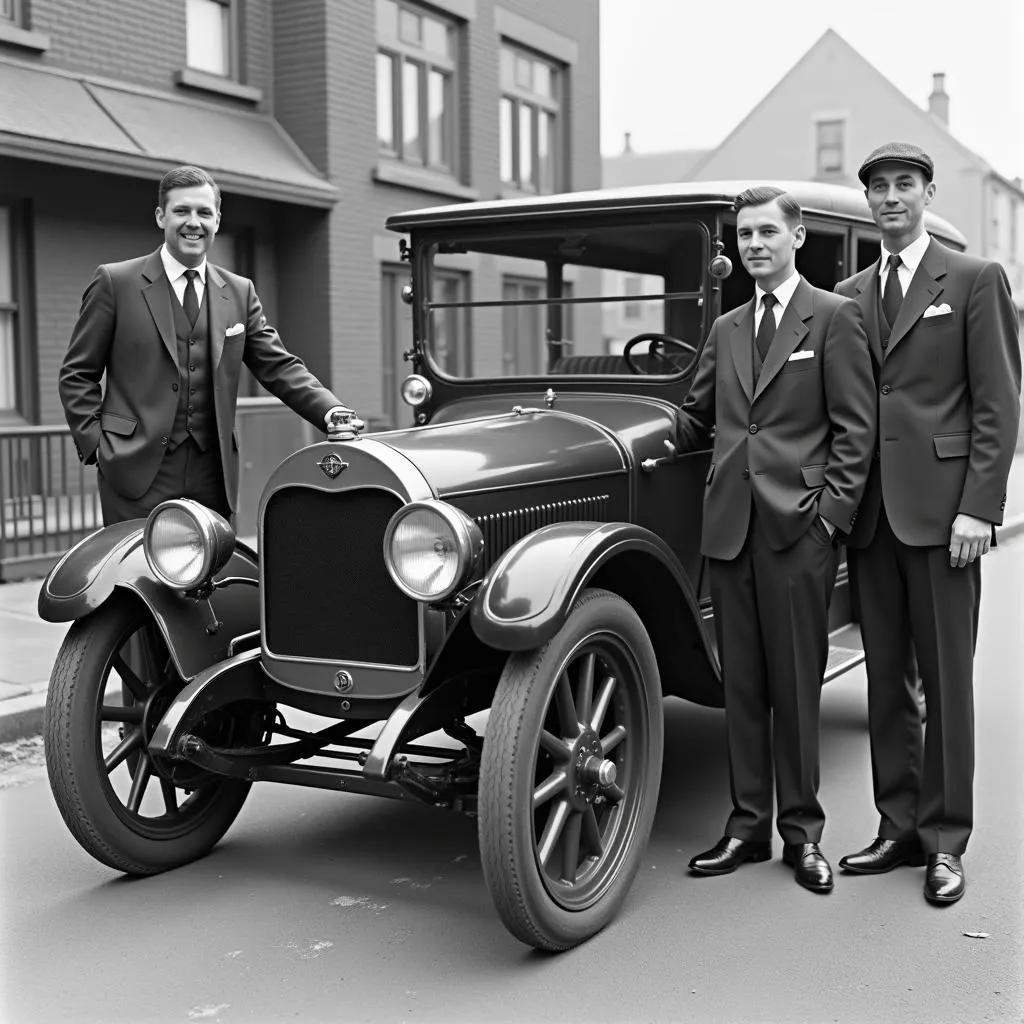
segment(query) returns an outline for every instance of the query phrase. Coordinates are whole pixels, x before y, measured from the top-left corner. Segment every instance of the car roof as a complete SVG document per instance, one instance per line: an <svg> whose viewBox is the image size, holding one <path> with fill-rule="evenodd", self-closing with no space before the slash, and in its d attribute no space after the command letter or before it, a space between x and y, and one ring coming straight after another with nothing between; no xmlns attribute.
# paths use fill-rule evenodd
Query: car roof
<svg viewBox="0 0 1024 1024"><path fill-rule="evenodd" d="M797 200L806 215L825 214L874 226L863 191L847 186L820 182L735 180L723 181L675 182L455 204L447 204L397 213L387 218L386 227L399 233L434 227L446 228L502 222L507 223L535 220L563 214L573 216L611 211L670 210L699 206L729 208L739 193L752 186L770 184L785 190ZM947 220L925 211L926 230L966 248L966 238Z"/></svg>

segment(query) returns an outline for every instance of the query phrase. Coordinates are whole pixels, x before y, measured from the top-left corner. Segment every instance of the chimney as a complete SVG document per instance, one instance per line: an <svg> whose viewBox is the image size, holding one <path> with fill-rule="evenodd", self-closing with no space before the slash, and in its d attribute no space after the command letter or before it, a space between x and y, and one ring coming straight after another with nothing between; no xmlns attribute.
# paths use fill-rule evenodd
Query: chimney
<svg viewBox="0 0 1024 1024"><path fill-rule="evenodd" d="M933 88L928 101L928 108L930 113L948 128L949 122L949 97L945 90L944 81L945 73L933 73Z"/></svg>
<svg viewBox="0 0 1024 1024"><path fill-rule="evenodd" d="M624 133L624 143L623 154L631 154L633 151L631 143L631 132L628 131Z"/></svg>

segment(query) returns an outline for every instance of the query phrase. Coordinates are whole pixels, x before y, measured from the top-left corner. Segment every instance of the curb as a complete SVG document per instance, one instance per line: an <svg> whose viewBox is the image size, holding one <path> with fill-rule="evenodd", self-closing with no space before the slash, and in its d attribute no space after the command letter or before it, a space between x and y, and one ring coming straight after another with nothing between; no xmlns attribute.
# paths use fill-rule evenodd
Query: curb
<svg viewBox="0 0 1024 1024"><path fill-rule="evenodd" d="M42 733L43 715L46 699L46 691L43 690L3 701L0 707L0 742L10 742L31 737Z"/></svg>

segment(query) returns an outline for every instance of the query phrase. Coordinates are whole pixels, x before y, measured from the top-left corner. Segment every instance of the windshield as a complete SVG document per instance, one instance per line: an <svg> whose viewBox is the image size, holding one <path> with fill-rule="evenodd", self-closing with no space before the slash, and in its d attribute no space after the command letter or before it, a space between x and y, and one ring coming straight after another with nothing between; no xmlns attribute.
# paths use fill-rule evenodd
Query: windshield
<svg viewBox="0 0 1024 1024"><path fill-rule="evenodd" d="M425 267L428 294L423 325L425 346L436 371L455 378L562 376L572 374L676 376L689 366L703 336L703 285L709 234L698 221L621 224L583 228L456 237L433 243Z"/></svg>

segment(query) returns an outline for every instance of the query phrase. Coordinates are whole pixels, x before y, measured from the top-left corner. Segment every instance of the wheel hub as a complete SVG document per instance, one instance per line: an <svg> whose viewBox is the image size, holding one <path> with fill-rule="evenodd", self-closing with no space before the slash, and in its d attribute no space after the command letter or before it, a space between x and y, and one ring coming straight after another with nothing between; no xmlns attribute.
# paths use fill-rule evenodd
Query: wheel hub
<svg viewBox="0 0 1024 1024"><path fill-rule="evenodd" d="M574 809L581 810L587 806L602 800L604 792L614 784L617 776L617 766L614 762L605 758L599 738L593 730L586 726L573 746L569 764L568 795Z"/></svg>

